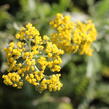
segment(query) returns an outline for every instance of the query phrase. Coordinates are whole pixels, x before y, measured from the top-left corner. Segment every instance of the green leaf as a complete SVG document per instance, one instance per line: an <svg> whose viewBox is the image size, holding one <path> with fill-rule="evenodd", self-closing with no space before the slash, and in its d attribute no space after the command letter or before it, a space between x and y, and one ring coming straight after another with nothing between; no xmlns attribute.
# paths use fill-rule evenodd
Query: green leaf
<svg viewBox="0 0 109 109"><path fill-rule="evenodd" d="M100 1L95 7L95 11L96 13L95 17L97 15L98 18L102 18L107 16L109 12L109 0L104 0Z"/></svg>

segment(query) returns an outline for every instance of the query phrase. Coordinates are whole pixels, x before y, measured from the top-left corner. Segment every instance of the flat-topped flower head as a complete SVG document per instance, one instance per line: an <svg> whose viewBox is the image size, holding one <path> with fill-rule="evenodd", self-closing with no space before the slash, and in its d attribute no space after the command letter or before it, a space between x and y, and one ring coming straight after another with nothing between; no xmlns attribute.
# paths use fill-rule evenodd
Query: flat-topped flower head
<svg viewBox="0 0 109 109"><path fill-rule="evenodd" d="M81 21L75 22L71 21L71 20L70 16L65 16L59 13L58 13L55 18L51 21L50 20L50 25L54 28L55 32L51 34L51 39L53 43L57 45L57 47L62 49L67 53L74 53L78 52L80 54L92 55L93 49L91 47L92 43L96 40L97 33L94 25L92 22L93 21L79 22Z"/></svg>
<svg viewBox="0 0 109 109"><path fill-rule="evenodd" d="M5 48L7 58L8 68L8 72L10 72L6 75L3 75L2 78L4 79L4 83L7 85L11 85L11 86L20 88L23 86L23 82L26 81L35 86L38 88L40 87L41 91L44 90L50 90L49 86L45 89L41 88L42 84L42 81L52 77L52 73L50 77L45 74L45 70L48 69L54 72L59 72L61 68L60 65L62 62L60 56L64 53L63 50L57 48L57 46L51 42L49 37L46 35L45 34L42 38L40 35L39 31L33 26L29 23L24 27L22 27L16 35L16 41L14 42L10 42L7 48ZM61 84L59 80L59 76L54 75L56 80L54 81L58 83L56 84ZM61 85L56 86L58 87L54 86L56 90L54 90L52 86L53 91L60 90L59 89L63 86ZM47 84L48 86L52 84L52 83Z"/></svg>

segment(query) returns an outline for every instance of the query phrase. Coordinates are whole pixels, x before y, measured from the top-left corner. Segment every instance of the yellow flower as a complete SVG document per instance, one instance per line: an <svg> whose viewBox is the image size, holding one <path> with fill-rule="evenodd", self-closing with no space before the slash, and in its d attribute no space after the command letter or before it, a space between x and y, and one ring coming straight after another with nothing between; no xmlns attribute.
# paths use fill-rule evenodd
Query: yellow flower
<svg viewBox="0 0 109 109"><path fill-rule="evenodd" d="M4 79L4 83L7 85L13 85L11 86L16 87L21 88L23 84L23 81L22 83L21 78L17 73L13 72L14 73L8 73L7 75L3 75L2 78Z"/></svg>
<svg viewBox="0 0 109 109"><path fill-rule="evenodd" d="M44 90L48 89L50 91L59 91L62 86L63 86L59 79L59 77L62 75L58 74L55 74L48 77L49 78L44 78L41 82L39 87L38 88L40 91L41 92Z"/></svg>
<svg viewBox="0 0 109 109"><path fill-rule="evenodd" d="M43 90L45 90L47 89L51 91L52 90L55 91L52 86L51 90L50 90L48 86L45 88L42 84L46 77L50 78L53 76L50 76L50 77L45 74L45 69L50 69L51 71L55 71L59 72L60 70L61 69L59 63L60 65L62 61L60 56L64 53L63 50L57 48L57 46L51 42L49 37L46 35L45 34L42 38L40 35L39 31L33 26L29 23L24 27L22 27L18 33L16 35L17 42L10 42L9 46L6 48L5 48L7 59L8 67L9 65L8 71L11 72L6 75L3 75L2 78L4 79L4 83L7 85L12 85L10 86L21 88L23 85L23 81L26 81L31 84L38 88L40 87L41 92L43 88ZM58 81L59 82L58 78L60 77L56 76ZM54 87L56 87L55 85ZM58 89L60 89L59 87Z"/></svg>
<svg viewBox="0 0 109 109"><path fill-rule="evenodd" d="M92 55L93 50L92 50L91 46L92 44L96 39L97 34L94 24L93 25L92 21L88 21L83 23L84 22L77 21L79 22L75 22L71 21L71 20L70 16L65 16L59 13L58 13L55 18L51 21L50 20L50 24L55 30L55 32L51 34L51 39L53 43L57 45L57 47L62 49L63 50L67 53L74 53L78 52L80 54Z"/></svg>

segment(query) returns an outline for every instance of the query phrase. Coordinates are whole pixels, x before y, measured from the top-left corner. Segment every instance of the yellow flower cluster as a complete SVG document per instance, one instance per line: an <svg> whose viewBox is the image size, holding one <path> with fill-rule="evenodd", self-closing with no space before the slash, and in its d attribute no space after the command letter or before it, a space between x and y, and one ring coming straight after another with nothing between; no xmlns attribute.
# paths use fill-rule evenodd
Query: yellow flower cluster
<svg viewBox="0 0 109 109"><path fill-rule="evenodd" d="M58 13L55 18L51 21L50 20L50 24L55 30L55 32L51 34L51 38L52 42L56 44L58 48L60 48L66 52L69 53L76 53L76 52L80 54L92 55L93 49L91 48L92 42L96 40L97 33L94 25L92 22L93 21L89 21L82 23L84 22L77 21L79 22L75 22L71 21L71 20L70 16L65 16L59 13Z"/></svg>
<svg viewBox="0 0 109 109"><path fill-rule="evenodd" d="M40 90L38 91L43 91L48 89L50 91L54 91L58 90L62 87L62 83L59 80L60 74L48 76L45 74L44 73L46 69L49 69L54 72L54 71L59 72L61 68L60 69L59 63L60 65L62 61L60 57L64 52L63 51L63 50L57 48L57 46L50 41L49 37L45 35L42 38L40 35L39 31L33 26L29 23L24 27L22 27L18 33L16 35L16 42L10 42L9 46L6 48L5 49L7 58L8 66L9 66L8 71L9 72L7 75L3 75L2 78L4 79L4 83L7 85L13 85L11 86L20 88L23 86L24 80L35 86Z"/></svg>
<svg viewBox="0 0 109 109"><path fill-rule="evenodd" d="M23 81L22 83L21 78L17 73L13 72L14 73L8 73L7 75L3 75L4 83L7 85L13 85L11 86L16 87L21 88L23 84Z"/></svg>
<svg viewBox="0 0 109 109"><path fill-rule="evenodd" d="M44 79L42 80L39 88L37 88L41 91L46 90L48 88L49 91L54 91L61 90L59 89L63 86L59 79L60 75L61 74L55 74L57 75L53 75L46 79Z"/></svg>

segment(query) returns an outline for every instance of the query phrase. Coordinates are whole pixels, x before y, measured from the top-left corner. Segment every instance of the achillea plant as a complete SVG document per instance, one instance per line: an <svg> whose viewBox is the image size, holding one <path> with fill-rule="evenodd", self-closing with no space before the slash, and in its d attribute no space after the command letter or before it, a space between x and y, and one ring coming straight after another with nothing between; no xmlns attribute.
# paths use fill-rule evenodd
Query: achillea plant
<svg viewBox="0 0 109 109"><path fill-rule="evenodd" d="M26 81L31 84L33 85L41 92L45 90L54 91L58 91L63 86L61 82L60 81L60 74L53 74L49 75L45 74L45 70L48 69L53 72L59 72L61 68L60 65L62 61L60 56L64 54L64 52L67 53L74 53L78 52L80 54L92 55L93 48L92 50L91 46L92 44L96 39L96 37L97 33L94 24L90 21L89 21L85 23L80 22L76 22L76 23L71 21L69 16L64 16L61 14L57 14L55 18L50 22L50 25L56 30L49 38L47 35L41 36L40 35L39 31L33 26L30 23L20 29L20 30L16 35L16 41L10 42L8 47L6 48L5 49L7 58L8 68L8 74L2 76L6 85L10 85L14 87L21 88L23 87L24 81Z"/></svg>
<svg viewBox="0 0 109 109"><path fill-rule="evenodd" d="M49 37L45 35L42 38L40 35L39 31L33 26L29 23L24 27L21 28L19 32L19 33L16 34L16 42L10 42L9 46L6 48L5 49L7 58L8 66L9 66L8 71L9 72L7 75L3 75L2 78L4 79L4 83L7 85L10 85L14 87L21 88L22 88L24 81L26 81L33 85L41 92L48 89L50 91L55 91L60 90L60 89L62 86L62 84L59 79L60 75L61 74L53 74L49 76L48 76L45 74L44 73L46 68L49 68L51 71L56 72L54 71L58 72L60 71L60 67L59 64L61 64L62 60L61 61L60 55L64 54L63 50L57 48L57 46L50 41Z"/></svg>
<svg viewBox="0 0 109 109"><path fill-rule="evenodd" d="M80 54L92 55L93 49L91 48L92 42L96 40L97 33L94 25L92 22L93 21L88 21L83 23L79 21L77 22L75 22L71 21L71 20L70 16L65 16L59 13L58 13L55 18L51 21L50 20L50 24L55 30L55 32L51 34L51 38L52 42L56 44L58 48L64 49L63 50L67 53L74 53L78 52Z"/></svg>

